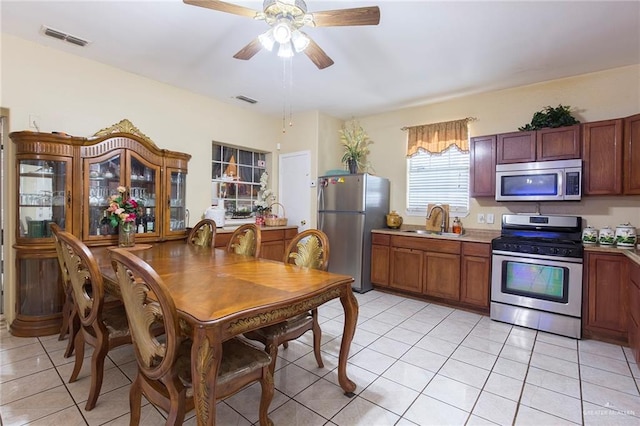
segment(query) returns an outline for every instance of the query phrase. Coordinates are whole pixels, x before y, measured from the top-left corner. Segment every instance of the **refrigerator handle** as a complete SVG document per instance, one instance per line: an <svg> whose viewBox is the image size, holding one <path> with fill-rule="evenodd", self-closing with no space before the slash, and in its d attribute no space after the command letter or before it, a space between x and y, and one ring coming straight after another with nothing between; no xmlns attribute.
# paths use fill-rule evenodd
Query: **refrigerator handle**
<svg viewBox="0 0 640 426"><path fill-rule="evenodd" d="M324 209L323 200L324 202L324 188L322 184L320 184L318 188L317 202L318 208L319 211ZM318 222L317 226L319 230L323 229L324 216L320 214L318 214Z"/></svg>

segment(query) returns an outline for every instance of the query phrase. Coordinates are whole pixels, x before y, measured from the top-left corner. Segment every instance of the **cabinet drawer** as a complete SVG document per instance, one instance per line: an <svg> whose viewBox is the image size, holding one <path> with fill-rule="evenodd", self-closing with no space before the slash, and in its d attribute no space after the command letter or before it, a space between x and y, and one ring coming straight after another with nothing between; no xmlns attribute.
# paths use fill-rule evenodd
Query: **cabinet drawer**
<svg viewBox="0 0 640 426"><path fill-rule="evenodd" d="M261 241L263 242L276 241L280 240L280 241L284 240L284 234L285 236L284 230L266 230L262 229L261 234Z"/></svg>
<svg viewBox="0 0 640 426"><path fill-rule="evenodd" d="M389 245L391 239L390 235L386 234L384 234L372 233L372 244L385 245Z"/></svg>
<svg viewBox="0 0 640 426"><path fill-rule="evenodd" d="M490 257L491 252L491 248L490 244L484 243L462 242L462 251L463 255L470 256L486 257Z"/></svg>
<svg viewBox="0 0 640 426"><path fill-rule="evenodd" d="M398 247L443 253L460 254L461 246L460 242L434 238L416 237L392 236L391 239L391 246Z"/></svg>

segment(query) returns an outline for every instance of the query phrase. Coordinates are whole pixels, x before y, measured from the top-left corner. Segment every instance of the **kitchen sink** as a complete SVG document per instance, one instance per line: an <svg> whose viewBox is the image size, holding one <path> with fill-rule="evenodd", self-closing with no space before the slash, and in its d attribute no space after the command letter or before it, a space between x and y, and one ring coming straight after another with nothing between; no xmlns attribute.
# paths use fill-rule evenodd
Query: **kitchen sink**
<svg viewBox="0 0 640 426"><path fill-rule="evenodd" d="M454 233L449 232L435 231L420 229L411 229L407 230L403 230L402 232L418 234L425 235L436 235L450 237L459 237L464 234L460 234Z"/></svg>

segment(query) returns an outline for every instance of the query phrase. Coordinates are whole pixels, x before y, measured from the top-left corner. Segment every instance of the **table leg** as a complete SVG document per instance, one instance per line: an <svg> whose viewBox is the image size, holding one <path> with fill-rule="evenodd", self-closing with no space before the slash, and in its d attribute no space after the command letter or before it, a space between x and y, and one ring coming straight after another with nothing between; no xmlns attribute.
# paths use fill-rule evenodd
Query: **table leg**
<svg viewBox="0 0 640 426"><path fill-rule="evenodd" d="M222 356L222 345L219 339L215 339L212 341L204 329L199 328L194 331L194 339L191 356L192 362L192 378L194 390L194 402L198 426L211 426L215 425L216 412L216 386L217 374Z"/></svg>
<svg viewBox="0 0 640 426"><path fill-rule="evenodd" d="M347 290L339 297L344 310L345 318L344 328L340 350L338 370L338 380L346 395L350 397L354 396L353 392L356 388L356 384L347 377L346 368L350 347L355 331L357 321L359 306L349 283Z"/></svg>

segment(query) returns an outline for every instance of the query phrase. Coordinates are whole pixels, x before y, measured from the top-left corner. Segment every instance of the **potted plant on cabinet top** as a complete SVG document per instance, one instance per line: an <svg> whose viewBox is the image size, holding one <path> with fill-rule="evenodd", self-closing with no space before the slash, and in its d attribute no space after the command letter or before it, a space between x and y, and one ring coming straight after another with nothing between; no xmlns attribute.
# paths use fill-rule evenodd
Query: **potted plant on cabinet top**
<svg viewBox="0 0 640 426"><path fill-rule="evenodd" d="M574 125L581 123L571 115L570 106L557 105L559 106L555 108L548 106L539 111L534 114L530 123L517 129L521 131L531 131L549 127L554 128Z"/></svg>
<svg viewBox="0 0 640 426"><path fill-rule="evenodd" d="M350 173L354 174L361 170L365 171L368 167L366 157L369 152L368 146L372 143L367 134L357 121L353 120L344 125L340 131L340 141L344 148L344 153L341 161L347 166Z"/></svg>

